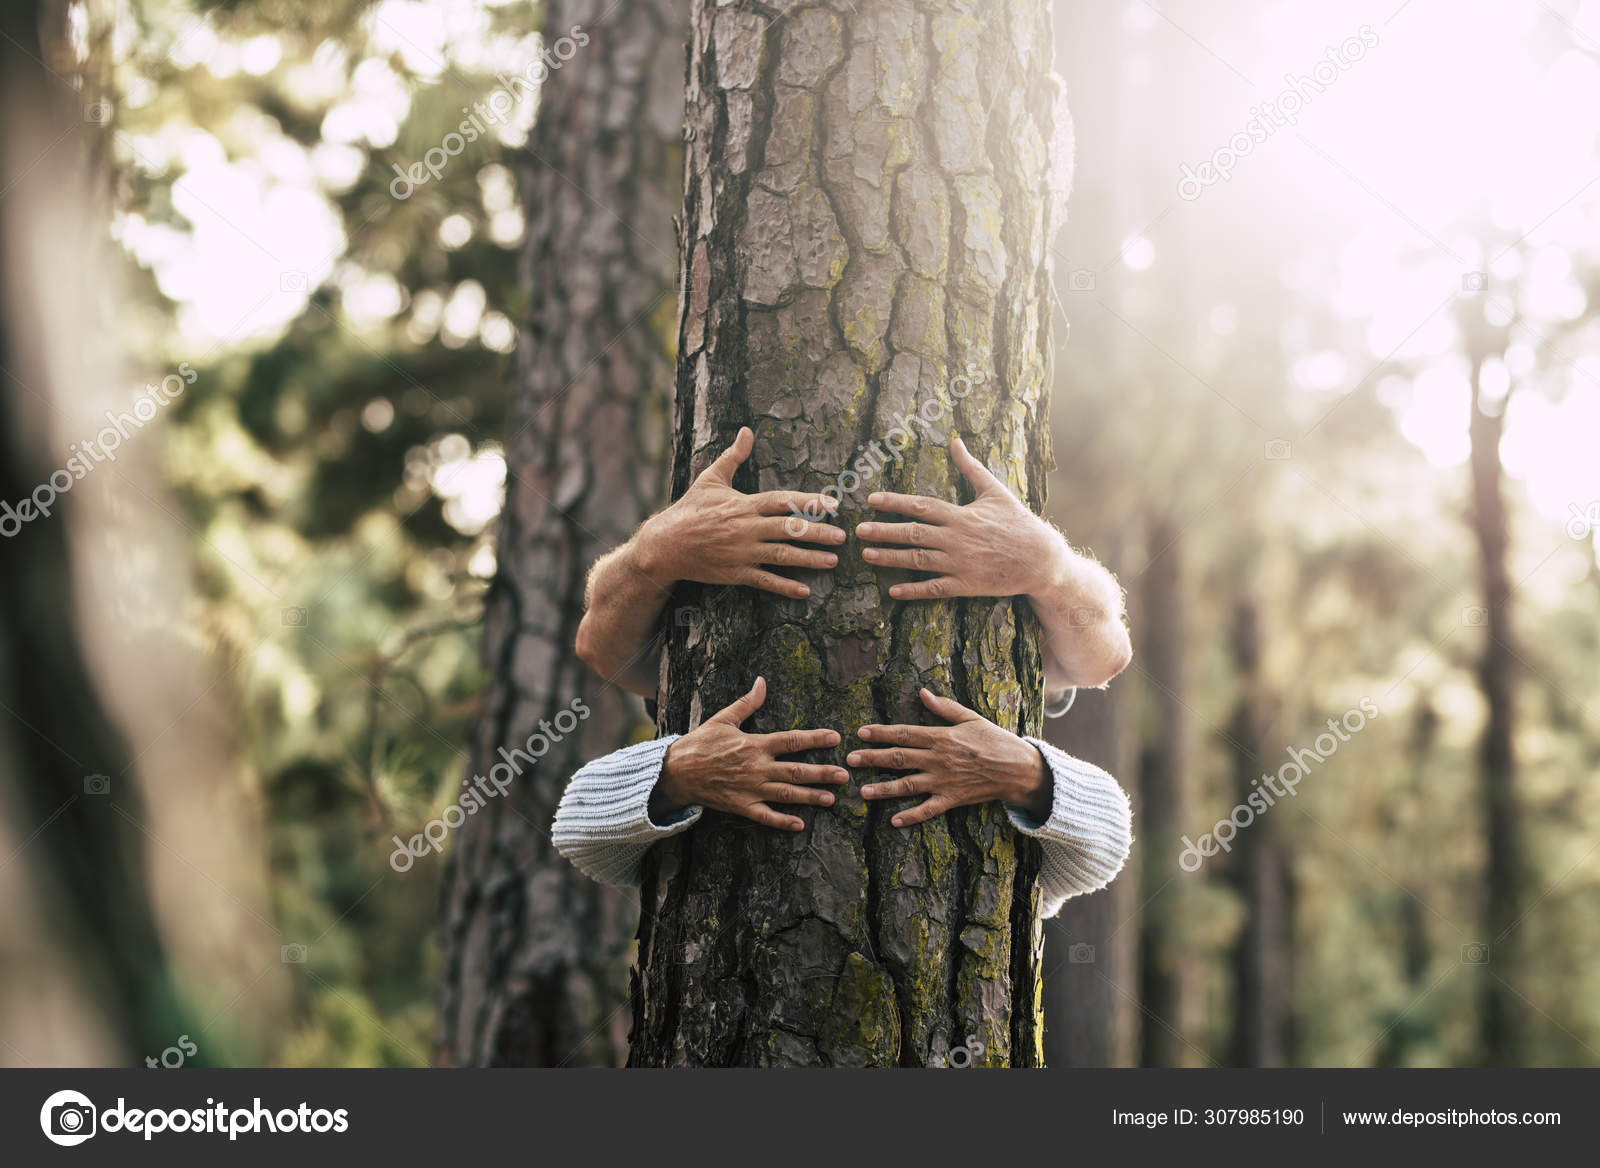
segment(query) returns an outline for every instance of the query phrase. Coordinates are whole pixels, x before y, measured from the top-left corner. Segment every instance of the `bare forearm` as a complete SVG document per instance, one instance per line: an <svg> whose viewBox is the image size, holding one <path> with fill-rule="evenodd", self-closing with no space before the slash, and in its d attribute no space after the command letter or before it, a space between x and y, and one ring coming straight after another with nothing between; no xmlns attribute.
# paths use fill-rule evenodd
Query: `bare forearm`
<svg viewBox="0 0 1600 1168"><path fill-rule="evenodd" d="M1122 592L1114 577L1102 565L1073 550L1057 531L1048 569L1040 585L1029 596L1043 629L1042 655L1046 682L1052 688L1102 686L1124 669L1132 658L1132 647L1124 621Z"/></svg>
<svg viewBox="0 0 1600 1168"><path fill-rule="evenodd" d="M658 663L657 624L674 582L652 558L647 529L642 529L632 539L595 563L588 580L585 612L577 632L576 649L579 656L600 675L634 693L654 698L658 685Z"/></svg>

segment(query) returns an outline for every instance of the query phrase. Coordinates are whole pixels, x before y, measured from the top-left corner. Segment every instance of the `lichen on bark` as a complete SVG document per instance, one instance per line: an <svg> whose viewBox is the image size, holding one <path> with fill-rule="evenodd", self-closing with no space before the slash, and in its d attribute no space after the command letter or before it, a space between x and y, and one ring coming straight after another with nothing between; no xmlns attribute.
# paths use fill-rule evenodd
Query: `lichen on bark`
<svg viewBox="0 0 1600 1168"><path fill-rule="evenodd" d="M852 531L873 488L964 499L946 447L955 433L1037 509L1049 466L1049 234L1055 209L1050 161L1057 96L1047 0L883 0L874 4L695 1L690 45L674 479L678 494L744 424L755 429L755 449L738 485L747 490L841 488L839 522ZM930 1065L965 1046L981 1065L1039 1065L1041 1046L1036 846L1011 828L998 804L963 809L905 831L888 825L895 806L865 804L859 771L833 808L801 811L807 830L791 836L718 814L651 851L645 864L631 1064L640 1065ZM807 574L811 597L797 602L740 589L681 588L662 666L661 731L684 731L766 676L769 698L748 729L836 727L846 741L814 759L841 764L862 723L928 721L917 688L950 694L1015 732L1038 732L1041 686L1036 624L1025 603L1002 599L894 603L886 588L902 575L868 568L853 537L834 572Z"/></svg>

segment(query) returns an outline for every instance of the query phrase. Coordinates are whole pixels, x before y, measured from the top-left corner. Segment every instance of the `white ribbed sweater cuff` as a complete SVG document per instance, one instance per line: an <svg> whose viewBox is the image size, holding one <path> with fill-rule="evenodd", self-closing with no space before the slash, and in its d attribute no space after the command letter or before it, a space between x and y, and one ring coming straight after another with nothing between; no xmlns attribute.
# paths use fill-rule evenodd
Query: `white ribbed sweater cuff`
<svg viewBox="0 0 1600 1168"><path fill-rule="evenodd" d="M1044 843L1040 887L1042 916L1052 917L1068 898L1105 887L1121 869L1132 847L1131 810L1127 795L1113 777L1100 768L1076 758L1042 740L1027 738L1041 753L1053 777L1054 793L1050 815L1042 823L1008 805L1007 813L1014 827Z"/></svg>
<svg viewBox="0 0 1600 1168"><path fill-rule="evenodd" d="M665 824L656 824L649 816L650 799L661 772L666 752L679 735L670 735L624 748L584 766L571 779L554 818L551 837L557 850L588 876L602 883L624 887L638 884L640 862L651 844L686 830L702 816L701 807L686 808Z"/></svg>

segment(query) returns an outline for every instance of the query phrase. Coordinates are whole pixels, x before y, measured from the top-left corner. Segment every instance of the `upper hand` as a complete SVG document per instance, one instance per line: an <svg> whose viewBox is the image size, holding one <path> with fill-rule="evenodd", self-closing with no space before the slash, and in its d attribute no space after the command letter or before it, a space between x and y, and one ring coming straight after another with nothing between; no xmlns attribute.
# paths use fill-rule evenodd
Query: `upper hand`
<svg viewBox="0 0 1600 1168"><path fill-rule="evenodd" d="M681 498L647 522L641 532L641 557L646 570L663 583L685 580L718 585L747 585L799 600L810 595L808 585L764 569L763 565L829 570L838 564L835 553L797 545L801 543L837 545L845 543L847 533L834 525L805 518L833 512L838 503L825 495L786 491L745 494L732 487L733 472L750 456L754 441L752 430L742 427L734 442L699 476Z"/></svg>
<svg viewBox="0 0 1600 1168"><path fill-rule="evenodd" d="M957 466L976 491L974 502L960 506L929 497L876 492L867 497L869 506L914 518L912 523L864 522L855 529L862 540L901 545L894 547L865 547L862 554L867 564L933 573L933 578L891 586L890 595L898 600L973 596L1000 597L1031 593L1041 588L1064 543L1055 530L1033 513L956 438L950 447Z"/></svg>
<svg viewBox="0 0 1600 1168"><path fill-rule="evenodd" d="M895 814L890 821L896 827L910 826L961 806L999 800L1024 809L1038 819L1047 818L1053 791L1041 753L1028 742L960 704L923 688L918 692L927 708L954 725L944 726L896 725L866 725L857 731L859 739L882 745L849 753L848 765L914 772L904 777L872 783L861 788L864 799L875 800L916 795L928 796L919 804Z"/></svg>
<svg viewBox="0 0 1600 1168"><path fill-rule="evenodd" d="M848 772L839 767L780 761L778 756L838 745L841 736L833 730L797 730L766 734L746 734L739 726L765 702L766 682L759 676L749 692L681 737L667 749L656 791L669 808L697 805L745 817L765 826L796 831L805 827L801 818L776 812L768 803L832 806L835 796L809 784L847 784Z"/></svg>

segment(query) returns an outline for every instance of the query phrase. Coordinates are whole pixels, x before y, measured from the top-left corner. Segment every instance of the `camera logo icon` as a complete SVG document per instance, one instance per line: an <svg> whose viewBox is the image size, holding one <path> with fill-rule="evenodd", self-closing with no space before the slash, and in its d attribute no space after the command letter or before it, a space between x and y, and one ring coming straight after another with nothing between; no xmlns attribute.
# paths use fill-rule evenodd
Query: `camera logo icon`
<svg viewBox="0 0 1600 1168"><path fill-rule="evenodd" d="M40 1113L40 1122L44 1135L55 1144L62 1146L75 1146L94 1136L97 1129L97 1108L87 1097L73 1090L63 1090L54 1093L45 1100Z"/></svg>
<svg viewBox="0 0 1600 1168"><path fill-rule="evenodd" d="M1464 944L1461 949L1461 963L1471 965L1485 965L1489 963L1490 957L1490 948L1488 944L1480 942Z"/></svg>
<svg viewBox="0 0 1600 1168"><path fill-rule="evenodd" d="M1094 945L1080 942L1074 944L1069 948L1068 959L1070 964L1095 964L1096 949Z"/></svg>

